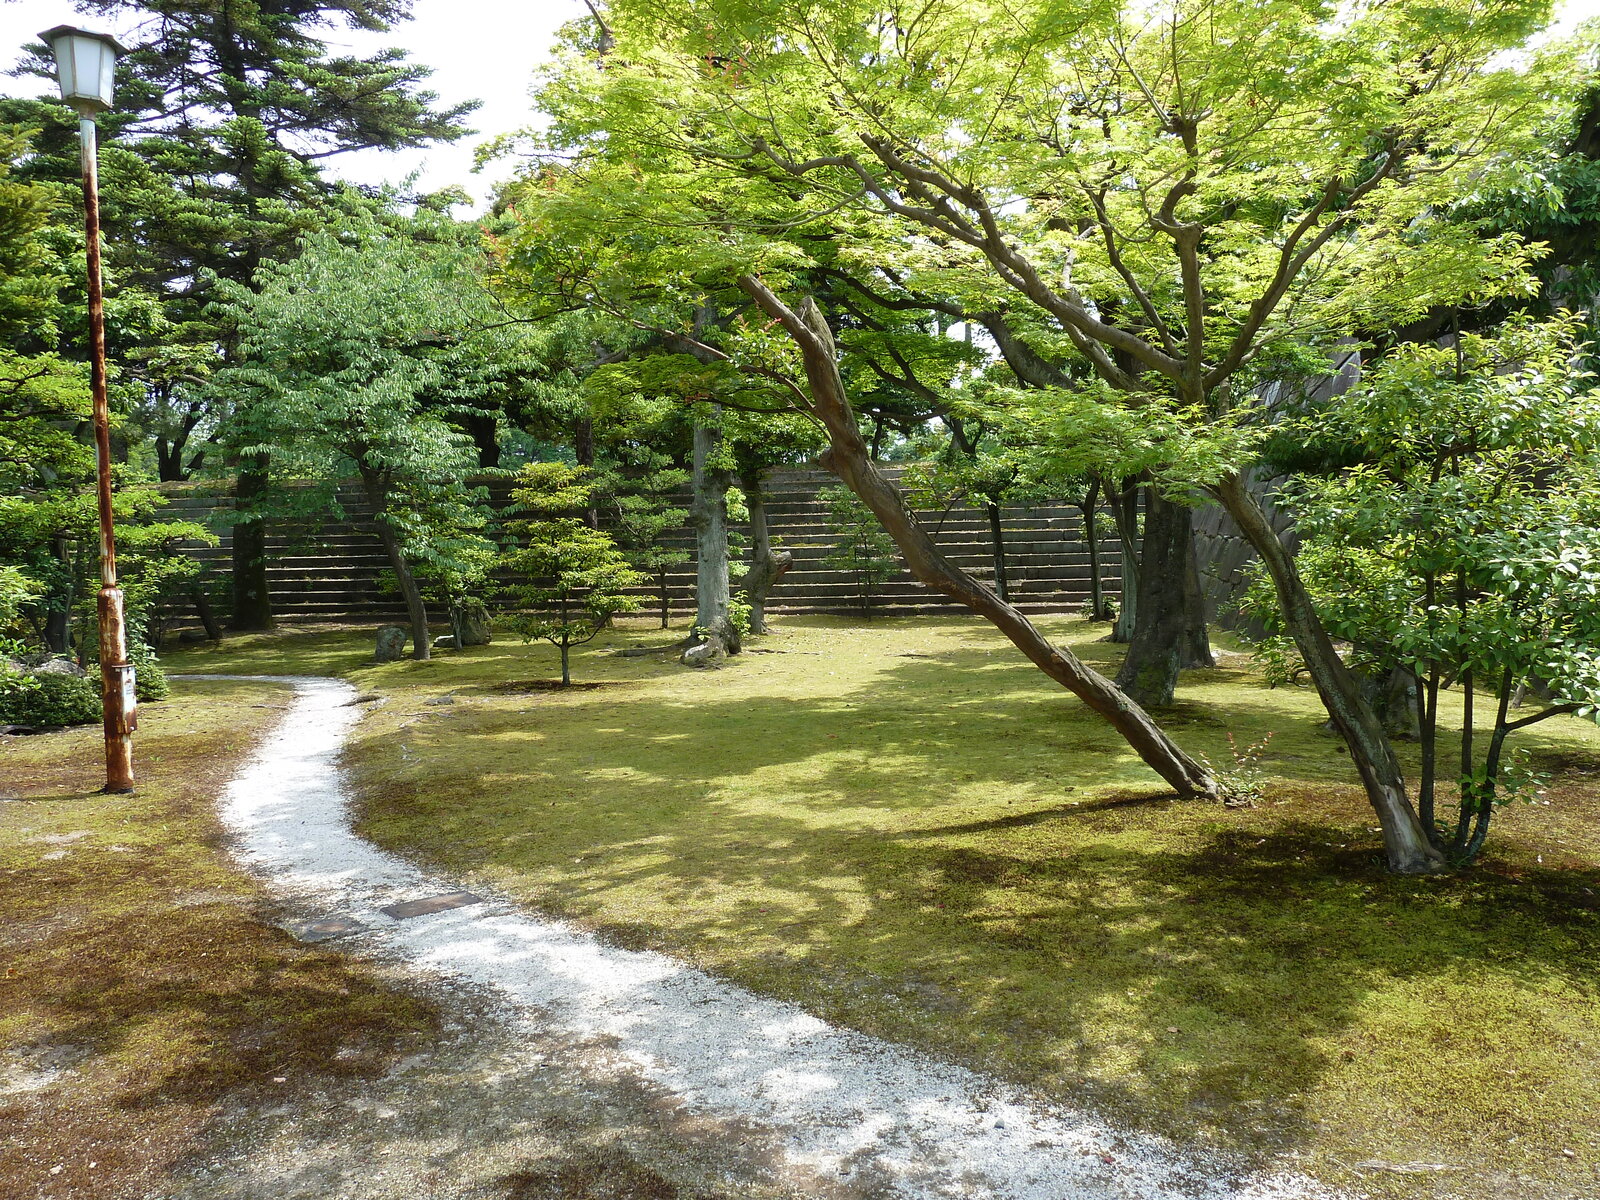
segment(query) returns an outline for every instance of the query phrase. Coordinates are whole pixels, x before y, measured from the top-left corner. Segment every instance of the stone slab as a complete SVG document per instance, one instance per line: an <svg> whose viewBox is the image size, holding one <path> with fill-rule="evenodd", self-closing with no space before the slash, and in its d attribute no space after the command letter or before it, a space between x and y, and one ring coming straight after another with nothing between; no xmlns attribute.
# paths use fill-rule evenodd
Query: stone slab
<svg viewBox="0 0 1600 1200"><path fill-rule="evenodd" d="M311 943L323 941L357 932L365 928L362 923L352 918L344 917L332 917L312 921L287 923L282 927L299 941Z"/></svg>
<svg viewBox="0 0 1600 1200"><path fill-rule="evenodd" d="M379 911L396 920L401 920L467 906L484 902L481 898L470 892L461 891L384 906Z"/></svg>

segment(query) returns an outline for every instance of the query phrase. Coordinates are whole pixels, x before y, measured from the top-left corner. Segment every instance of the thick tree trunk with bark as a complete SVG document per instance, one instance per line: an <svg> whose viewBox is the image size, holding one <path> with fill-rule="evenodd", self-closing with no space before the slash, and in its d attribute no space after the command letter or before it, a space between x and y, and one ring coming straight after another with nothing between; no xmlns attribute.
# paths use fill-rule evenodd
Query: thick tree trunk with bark
<svg viewBox="0 0 1600 1200"><path fill-rule="evenodd" d="M428 660L431 656L431 636L426 608L422 593L408 562L399 534L389 518L387 506L388 482L381 472L363 468L362 475L365 491L374 515L374 522L407 608L413 643L412 657L417 660Z"/></svg>
<svg viewBox="0 0 1600 1200"><path fill-rule="evenodd" d="M752 542L752 562L741 584L741 590L751 607L750 630L751 635L766 634L769 630L765 616L765 603L772 588L793 563L793 555L787 552L773 553L765 504L765 495L759 475L743 480Z"/></svg>
<svg viewBox="0 0 1600 1200"><path fill-rule="evenodd" d="M1362 693L1359 679L1342 661L1320 621L1291 555L1240 474L1225 477L1212 491L1261 558L1274 583L1286 628L1295 642L1337 732L1343 737L1383 832L1389 869L1398 873L1416 874L1440 871L1447 865L1443 854L1431 841L1408 797L1401 768L1380 720Z"/></svg>
<svg viewBox="0 0 1600 1200"><path fill-rule="evenodd" d="M1117 677L1118 685L1146 707L1171 704L1181 668L1214 665L1206 633L1203 599L1194 555L1191 510L1166 498L1154 487L1146 489L1144 530L1138 570L1139 587L1132 642Z"/></svg>
<svg viewBox="0 0 1600 1200"><path fill-rule="evenodd" d="M1163 706L1171 704L1181 667L1186 615L1184 600L1185 539L1188 534L1188 521L1178 519L1187 512L1151 488L1146 489L1142 546L1139 556L1135 622L1132 640L1116 679L1118 685L1143 706Z"/></svg>
<svg viewBox="0 0 1600 1200"><path fill-rule="evenodd" d="M696 628L700 642L712 649L702 653L697 658L715 657L717 653L738 654L741 640L729 617L730 586L727 535L727 492L732 483L731 472L713 464L720 440L719 431L701 424L693 429L692 494L688 523L696 535Z"/></svg>
<svg viewBox="0 0 1600 1200"><path fill-rule="evenodd" d="M267 567L268 563L265 521L259 516L251 516L234 524L232 532L232 584L233 600L230 627L236 631L255 631L271 628L273 623ZM246 513L253 509L269 487L267 455L248 455L241 461L235 489L235 508Z"/></svg>
<svg viewBox="0 0 1600 1200"><path fill-rule="evenodd" d="M814 414L826 428L831 444L822 461L872 510L899 547L912 573L924 584L946 594L992 622L1047 675L1064 685L1118 730L1140 757L1182 796L1220 796L1222 788L1212 773L1177 747L1140 706L1064 647L1053 646L1019 611L945 559L909 507L901 490L872 463L838 370L833 340L823 316L808 298L795 313L755 277L744 276L739 283L767 314L780 322L802 352Z"/></svg>

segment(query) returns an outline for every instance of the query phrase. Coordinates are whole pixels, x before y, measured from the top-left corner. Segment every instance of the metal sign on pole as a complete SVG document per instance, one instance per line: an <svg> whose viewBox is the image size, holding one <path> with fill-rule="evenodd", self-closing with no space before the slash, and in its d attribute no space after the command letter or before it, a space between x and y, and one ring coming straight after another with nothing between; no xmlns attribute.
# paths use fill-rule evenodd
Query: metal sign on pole
<svg viewBox="0 0 1600 1200"><path fill-rule="evenodd" d="M123 595L117 583L101 258L98 201L96 114L111 106L115 62L127 50L112 37L62 25L40 35L54 53L62 96L79 114L82 183L85 203L87 276L93 418L96 445L101 584L97 604L106 761L106 793L125 793L133 790L132 734L136 726L135 668L128 662Z"/></svg>

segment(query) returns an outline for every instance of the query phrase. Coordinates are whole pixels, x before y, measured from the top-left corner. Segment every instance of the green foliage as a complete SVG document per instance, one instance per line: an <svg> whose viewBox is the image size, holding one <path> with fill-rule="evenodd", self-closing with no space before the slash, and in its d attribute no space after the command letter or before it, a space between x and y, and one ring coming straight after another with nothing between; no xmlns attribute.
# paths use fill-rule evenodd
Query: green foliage
<svg viewBox="0 0 1600 1200"><path fill-rule="evenodd" d="M609 535L566 513L589 504L594 486L591 470L560 463L537 463L524 466L512 498L534 519L512 521L512 529L522 544L503 558L502 567L520 578L505 591L504 604L507 623L527 642L540 638L560 648L563 684L570 683L570 649L594 639L615 614L637 610L640 602L628 592L647 580L632 567Z"/></svg>
<svg viewBox="0 0 1600 1200"><path fill-rule="evenodd" d="M818 499L828 507L828 523L836 538L833 551L822 560L832 568L852 574L855 579L863 615L870 618L872 601L877 588L900 568L896 546L869 508L849 489L841 485L831 485L818 491Z"/></svg>
<svg viewBox="0 0 1600 1200"><path fill-rule="evenodd" d="M29 149L31 138L18 128L0 125L0 345L10 346L25 339L47 342L58 314L59 291L64 282L42 233L57 206L50 190L17 177L17 166Z"/></svg>
<svg viewBox="0 0 1600 1200"><path fill-rule="evenodd" d="M101 718L100 681L96 675L81 676L54 673L24 674L0 665L0 723L33 726L61 726L98 722Z"/></svg>
<svg viewBox="0 0 1600 1200"><path fill-rule="evenodd" d="M20 619L24 607L38 599L43 587L16 565L0 564L0 653L8 646L20 644Z"/></svg>
<svg viewBox="0 0 1600 1200"><path fill-rule="evenodd" d="M1464 761L1457 780L1462 816L1440 835L1458 856L1471 857L1481 846L1492 806L1528 793L1531 783L1502 751L1507 733L1565 710L1593 717L1600 709L1600 394L1573 364L1578 351L1576 318L1561 316L1545 322L1517 321L1489 334L1462 334L1458 348L1421 344L1401 346L1375 365L1360 386L1333 401L1318 419L1364 460L1343 472L1297 478L1288 498L1305 541L1298 564L1331 636L1351 642L1353 663L1372 679L1402 671L1418 686L1425 746L1436 736L1436 691L1451 684L1489 691L1500 711L1481 763ZM1506 705L1515 685L1530 680L1547 689L1554 703L1532 716L1511 720ZM1278 622L1276 598L1260 573L1246 603L1272 629ZM1421 807L1432 811L1432 763L1425 758Z"/></svg>
<svg viewBox="0 0 1600 1200"><path fill-rule="evenodd" d="M297 237L315 228L336 228L371 202L324 179L322 163L346 152L420 145L458 137L471 103L442 110L424 84L429 72L391 48L366 57L333 48L342 29L382 30L407 15L406 5L355 0L289 0L271 5L213 5L202 0L87 0L78 6L90 18L111 25L138 22L135 49L119 61L116 107L101 117L102 222L107 234L108 321L128 405L152 449L163 478L184 478L219 449L240 446L248 415L206 384L221 360L232 357L226 327L209 308L217 278L248 286L262 261L293 255ZM40 129L27 174L75 193L78 169L76 120L65 106L52 102L0 99L0 116ZM53 78L53 64L46 47L36 45L19 70Z"/></svg>
<svg viewBox="0 0 1600 1200"><path fill-rule="evenodd" d="M136 696L140 702L156 702L168 699L171 693L171 686L154 650L141 638L136 637L129 645L128 659L135 669Z"/></svg>
<svg viewBox="0 0 1600 1200"><path fill-rule="evenodd" d="M425 215L406 230L365 219L340 235L319 232L303 238L298 258L262 267L254 289L220 282L227 320L237 333L240 364L218 372L211 387L250 412L250 452L270 450L278 477L318 482L322 506L334 509L333 484L352 473L358 474L418 571L453 596L479 588L494 549L484 538L483 492L464 483L476 467L476 450L458 422L490 405L503 382L491 367L519 362L531 343L520 329L494 329L499 313L485 288L482 258L472 235Z"/></svg>
<svg viewBox="0 0 1600 1200"><path fill-rule="evenodd" d="M648 448L635 452L635 464L629 470L611 467L595 475L595 488L602 500L605 519L630 566L649 578L657 591L664 626L668 618L667 574L672 568L690 561L688 549L668 545L665 539L683 529L688 511L667 501L688 486L689 472L672 465L668 457Z"/></svg>

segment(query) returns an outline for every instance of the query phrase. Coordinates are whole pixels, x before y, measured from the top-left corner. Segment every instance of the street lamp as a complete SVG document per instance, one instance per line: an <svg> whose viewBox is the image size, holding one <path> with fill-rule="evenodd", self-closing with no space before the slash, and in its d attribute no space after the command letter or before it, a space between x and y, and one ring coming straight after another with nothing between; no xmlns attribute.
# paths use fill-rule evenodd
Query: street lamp
<svg viewBox="0 0 1600 1200"><path fill-rule="evenodd" d="M90 336L93 419L96 441L101 584L97 603L106 760L106 793L124 793L133 791L132 733L136 726L135 670L128 662L122 591L117 586L111 480L111 465L97 181L97 143L95 115L111 106L115 63L128 49L109 36L62 25L40 34L55 56L62 98L79 112L82 185L85 199L88 308Z"/></svg>

